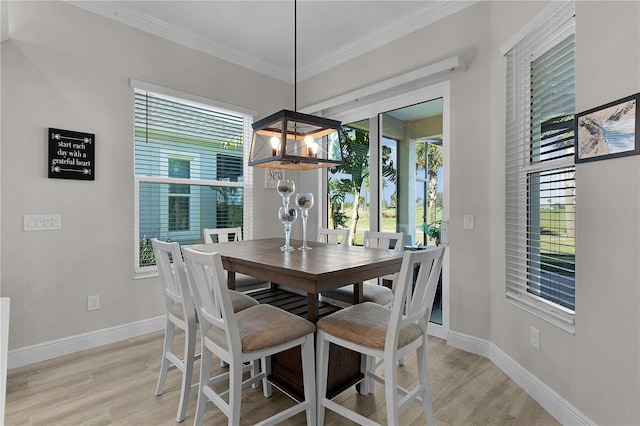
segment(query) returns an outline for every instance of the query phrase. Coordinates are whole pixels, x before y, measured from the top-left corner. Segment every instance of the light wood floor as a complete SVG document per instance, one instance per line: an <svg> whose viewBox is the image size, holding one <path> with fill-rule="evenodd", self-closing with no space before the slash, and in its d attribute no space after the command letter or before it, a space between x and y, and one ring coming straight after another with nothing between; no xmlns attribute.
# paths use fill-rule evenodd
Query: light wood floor
<svg viewBox="0 0 640 426"><path fill-rule="evenodd" d="M163 333L158 332L52 360L11 370L8 374L6 406L6 425L95 425L176 425L175 419L180 385L180 373L175 370L170 372L163 396L154 395L159 370ZM435 417L438 425L559 425L546 411L487 359L449 347L440 338L429 338L429 365ZM264 398L260 390L248 389L243 392L241 425L251 425L292 403L288 398L275 389L272 398ZM350 388L335 399L384 425L386 419L383 388L378 385L374 394L364 398ZM427 422L418 405L412 405L403 412L400 425L423 425ZM416 380L415 358L413 354L400 369L399 383L407 388ZM226 418L212 404L206 411L205 424L214 425L226 424ZM352 423L331 412L327 412L326 425L347 425ZM196 402L196 392L192 392L185 424L192 425ZM304 413L285 423L291 425L305 425Z"/></svg>

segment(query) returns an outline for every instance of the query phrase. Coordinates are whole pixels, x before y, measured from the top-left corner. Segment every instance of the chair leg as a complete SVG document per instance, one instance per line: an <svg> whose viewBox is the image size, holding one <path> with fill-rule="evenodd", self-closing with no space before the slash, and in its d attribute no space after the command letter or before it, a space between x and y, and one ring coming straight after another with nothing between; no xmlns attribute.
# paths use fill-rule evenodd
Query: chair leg
<svg viewBox="0 0 640 426"><path fill-rule="evenodd" d="M384 374L385 390L387 413L387 425L394 426L398 425L399 411L398 403L397 374L396 375L397 368L396 364L398 360L388 360L384 359Z"/></svg>
<svg viewBox="0 0 640 426"><path fill-rule="evenodd" d="M308 334L305 341L301 346L303 374L304 397L307 404L306 412L307 424L309 426L316 426L317 417L315 375L314 342L314 334Z"/></svg>
<svg viewBox="0 0 640 426"><path fill-rule="evenodd" d="M175 325L167 319L165 328L165 332L163 348L163 357L160 370L160 374L155 393L155 395L162 395L164 387L167 376L171 363L165 354L171 352L172 348L175 331Z"/></svg>
<svg viewBox="0 0 640 426"><path fill-rule="evenodd" d="M259 373L260 367L264 372L264 376L262 380L263 388L263 395L268 398L272 396L272 384L268 381L268 377L271 373L271 357L264 357L258 363L258 360L253 361L253 365L252 369L255 376Z"/></svg>
<svg viewBox="0 0 640 426"><path fill-rule="evenodd" d="M430 386L428 368L428 360L426 339L425 338L423 345L416 350L418 368L420 384L425 388L422 396L423 402L423 407L427 424L431 426L435 425L435 420L433 414L432 399L430 390Z"/></svg>
<svg viewBox="0 0 640 426"><path fill-rule="evenodd" d="M194 422L194 426L201 426L203 417L207 403L208 398L204 392L204 387L208 386L212 359L212 353L203 345L201 352L200 369L197 405Z"/></svg>
<svg viewBox="0 0 640 426"><path fill-rule="evenodd" d="M326 341L324 337L325 333L319 329L317 332L316 358L317 372L316 382L317 392L316 396L317 404L317 425L322 426L324 423L324 417L325 411L324 404L324 400L326 396L328 372L328 363L330 343Z"/></svg>
<svg viewBox="0 0 640 426"><path fill-rule="evenodd" d="M260 373L261 368L261 364L259 360L255 360L250 362L251 377L253 377ZM254 389L258 389L260 385L258 382L255 382L250 386ZM264 388L264 384L263 382L263 386Z"/></svg>
<svg viewBox="0 0 640 426"><path fill-rule="evenodd" d="M196 338L195 323L190 326L185 334L185 338L184 359L183 358L184 367L181 392L177 418L177 422L181 422L185 419L191 387L195 354L195 340Z"/></svg>
<svg viewBox="0 0 640 426"><path fill-rule="evenodd" d="M242 382L243 366L241 362L232 362L229 368L229 400L228 425L230 426L239 424L242 393Z"/></svg>
<svg viewBox="0 0 640 426"><path fill-rule="evenodd" d="M371 371L375 368L376 358L362 354L361 355L361 371L364 376L364 378L360 385L360 394L365 396L373 392L374 381L370 378L369 373Z"/></svg>

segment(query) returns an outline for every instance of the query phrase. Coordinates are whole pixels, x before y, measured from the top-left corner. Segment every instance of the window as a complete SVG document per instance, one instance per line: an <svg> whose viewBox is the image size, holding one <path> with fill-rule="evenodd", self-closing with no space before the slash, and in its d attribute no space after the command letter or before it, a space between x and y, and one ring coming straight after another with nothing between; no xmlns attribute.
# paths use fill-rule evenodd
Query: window
<svg viewBox="0 0 640 426"><path fill-rule="evenodd" d="M506 215L506 296L508 300L535 314L569 331L573 331L575 304L575 179L573 117L575 110L575 56L574 5L570 2L550 5L555 9L545 9L545 20L539 17L535 21L540 22L507 52Z"/></svg>
<svg viewBox="0 0 640 426"><path fill-rule="evenodd" d="M190 185L169 184L168 207L168 231L189 231L190 200ZM190 179L190 161L181 159L169 158L168 161L170 178L179 178Z"/></svg>
<svg viewBox="0 0 640 426"><path fill-rule="evenodd" d="M149 91L145 83L140 83L143 87L134 86L134 112L135 134L134 143L135 169L135 221L136 273L152 272L156 269L150 242L152 238L191 244L203 242L202 228L243 227L246 236L250 237L251 231L246 225L251 223L251 190L250 181L245 174L245 157L248 150L244 141L250 141L252 116L243 112L235 112L188 99L165 93L161 90Z"/></svg>

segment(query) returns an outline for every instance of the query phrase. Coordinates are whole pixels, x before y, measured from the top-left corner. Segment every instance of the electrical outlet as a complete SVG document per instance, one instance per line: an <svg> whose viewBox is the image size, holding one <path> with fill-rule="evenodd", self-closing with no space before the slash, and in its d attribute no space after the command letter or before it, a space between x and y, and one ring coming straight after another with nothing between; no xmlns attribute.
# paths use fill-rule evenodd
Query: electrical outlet
<svg viewBox="0 0 640 426"><path fill-rule="evenodd" d="M87 296L87 311L92 311L99 310L100 306L100 296L98 295Z"/></svg>
<svg viewBox="0 0 640 426"><path fill-rule="evenodd" d="M530 342L532 347L539 351L541 350L540 347L540 331L534 327L531 327L530 334Z"/></svg>

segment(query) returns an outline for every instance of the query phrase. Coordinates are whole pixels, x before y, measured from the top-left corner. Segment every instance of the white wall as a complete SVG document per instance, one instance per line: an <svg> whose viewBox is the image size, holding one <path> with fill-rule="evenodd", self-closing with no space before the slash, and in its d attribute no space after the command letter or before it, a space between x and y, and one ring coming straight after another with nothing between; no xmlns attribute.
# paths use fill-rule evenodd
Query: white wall
<svg viewBox="0 0 640 426"><path fill-rule="evenodd" d="M456 55L462 56L468 66L468 70L438 75L421 83L425 85L446 78L451 78L451 203L450 207L451 257L451 328L485 339L490 338L490 301L487 286L489 279L489 251L486 247L490 234L489 223L488 182L490 155L487 149L489 134L488 108L489 88L490 28L485 23L489 22L490 3L473 6L428 27L327 71L300 84L298 90L301 106L309 105ZM476 227L474 231L463 231L462 220L464 214L474 214Z"/></svg>
<svg viewBox="0 0 640 426"><path fill-rule="evenodd" d="M577 225L576 334L572 335L533 316L505 301L504 231L505 60L498 51L516 32L546 6L547 2L495 1L480 3L440 22L303 82L298 91L302 105L309 105L454 55L461 55L469 65L468 71L451 73L451 243L450 248L451 282L451 331L488 340L597 424L638 424L640 420L640 360L639 223L640 156L577 165ZM640 2L579 1L577 5L577 110L584 110L640 91ZM541 330L542 347L540 353L530 346L529 335L531 325ZM475 214L476 230L462 230L464 214ZM606 214L615 211L631 212L621 217Z"/></svg>
<svg viewBox="0 0 640 426"><path fill-rule="evenodd" d="M15 348L160 315L161 300L155 279L133 281L131 95L127 81L130 77L259 110L261 117L282 108L291 98L291 86L124 27L58 2L10 3L11 40L2 44L2 296L12 297L11 347ZM597 424L638 424L640 417L640 320L639 261L640 156L577 165L577 247L576 334L570 335L504 301L504 153L505 63L499 48L543 7L547 2L482 2L442 21L298 84L299 106L309 105L454 55L463 56L469 70L451 73L451 331L490 341ZM577 5L577 109L584 110L640 91L640 2L579 1ZM46 130L48 126L97 133L97 175L95 183L46 179ZM256 170L256 237L282 235L273 213L279 202L274 191L262 189L263 171ZM63 231L28 233L21 231L23 213L62 213ZM86 314L85 296L101 293L103 309ZM529 327L541 329L542 347L540 353L529 346ZM306 187L317 185L314 174L290 175ZM462 230L464 214L475 214L476 230ZM621 216L606 215L613 210L632 213Z"/></svg>
<svg viewBox="0 0 640 426"><path fill-rule="evenodd" d="M598 424L638 424L640 420L640 362L639 268L639 156L576 165L576 182L576 320L575 335L568 334L504 302L504 270L500 261L504 256L503 174L501 168L493 172L491 181L496 189L493 195L498 210L492 213L495 236L492 240L492 321L491 340L536 376ZM636 93L640 91L640 47L640 2L580 1L576 5L576 109L582 111ZM497 47L516 31L510 28L515 23L519 26L533 15L520 15L522 5L495 1L492 15L495 40ZM504 79L504 61L494 57L492 75L496 90L492 92L492 110L504 111L504 90L499 86ZM494 117L491 148L501 162L504 157L504 117ZM540 353L529 346L529 329L532 325L541 330L542 347ZM620 217L608 215L608 211L631 212ZM528 8L535 12L547 4L534 4Z"/></svg>
<svg viewBox="0 0 640 426"><path fill-rule="evenodd" d="M133 236L133 98L128 78L135 79L256 110L263 116L275 111L291 99L292 87L282 82L129 28L66 3L53 1L33 2L9 3L10 39L1 44L2 66L2 188L2 295L12 298L10 348L19 348L163 315L163 304L158 279L133 280L134 249ZM96 181L47 179L47 131L49 127L96 133ZM22 228L23 214L57 213L62 215L62 231L24 232ZM86 296L101 295L101 310L86 313ZM279 200L273 193L257 205L276 211ZM263 186L263 175L257 173L256 186ZM259 222L255 229L270 229ZM274 212L271 223L279 225Z"/></svg>

